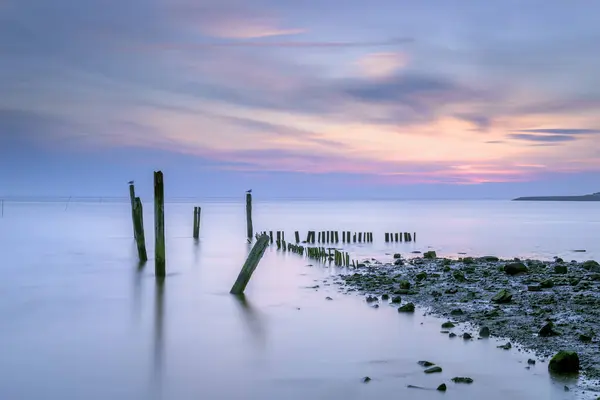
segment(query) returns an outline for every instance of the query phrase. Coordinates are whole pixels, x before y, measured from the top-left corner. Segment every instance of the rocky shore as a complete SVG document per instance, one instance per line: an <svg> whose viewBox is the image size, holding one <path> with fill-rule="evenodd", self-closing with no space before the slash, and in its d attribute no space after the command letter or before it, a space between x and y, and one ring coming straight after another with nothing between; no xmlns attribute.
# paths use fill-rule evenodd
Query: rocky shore
<svg viewBox="0 0 600 400"><path fill-rule="evenodd" d="M566 262L559 258L551 262L535 260L501 260L492 256L475 258L469 257L458 259L437 258L435 252L427 252L422 257L402 258L400 254L390 255L390 263L382 263L373 259L364 261L355 269L333 278L344 293L357 292L365 296L365 300L372 306L387 304L398 307L399 312L414 312L414 305L427 308L431 314L443 317L448 321L440 331L451 336L460 335L461 339L472 340L490 335L507 339L506 348L518 343L524 348L535 352L541 358L551 357L562 350L575 351L579 355L581 372L589 379L596 380L600 378L600 340L598 336L600 328L600 266L596 261L576 262ZM455 323L468 323L471 329L456 331Z"/></svg>

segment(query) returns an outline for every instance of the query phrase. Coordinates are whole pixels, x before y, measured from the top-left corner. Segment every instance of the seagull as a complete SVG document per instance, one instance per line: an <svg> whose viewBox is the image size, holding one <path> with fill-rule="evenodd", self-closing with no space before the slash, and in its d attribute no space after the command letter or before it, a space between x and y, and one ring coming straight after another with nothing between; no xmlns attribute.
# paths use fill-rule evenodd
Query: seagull
<svg viewBox="0 0 600 400"><path fill-rule="evenodd" d="M129 185L133 185L134 183L133 179L132 181L129 181L128 183Z"/></svg>
<svg viewBox="0 0 600 400"><path fill-rule="evenodd" d="M248 190L247 189L246 193L252 193L252 189Z"/></svg>

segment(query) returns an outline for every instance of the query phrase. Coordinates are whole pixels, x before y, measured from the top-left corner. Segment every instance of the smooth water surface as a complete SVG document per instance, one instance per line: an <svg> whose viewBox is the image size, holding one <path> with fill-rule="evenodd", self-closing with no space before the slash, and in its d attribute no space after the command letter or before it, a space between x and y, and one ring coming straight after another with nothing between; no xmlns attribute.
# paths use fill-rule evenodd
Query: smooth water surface
<svg viewBox="0 0 600 400"><path fill-rule="evenodd" d="M7 203L0 221L0 300L0 399L291 399L507 399L564 399L585 398L576 390L564 392L564 382L552 382L543 362L526 371L526 353L500 351L493 340L465 342L439 333L441 320L418 313L400 316L393 307L370 308L358 297L339 294L331 287L322 285L323 278L337 272L333 268L312 264L296 255L268 250L247 288L245 300L228 294L250 247L245 241L245 211L243 203L207 203L202 205L201 239L196 243L191 237L194 204L166 204L167 263L168 276L161 286L153 276L153 259L143 268L138 268L128 203L105 204ZM440 255L467 254L576 259L600 258L600 203L443 202L254 202L255 230L285 230L289 240L298 229L304 238L307 230L358 230L375 232L375 243L347 246L354 258L371 256L387 261L391 252L436 249ZM385 231L417 231L417 243L383 244ZM152 204L145 204L145 223L149 255L153 253ZM440 364L444 372L427 376L416 362L424 359ZM447 393L407 388L408 384L434 388L444 381L448 386ZM476 380L473 385L455 385L448 381L452 376L469 376ZM364 376L372 377L370 384L361 383ZM573 253L574 249L586 249L587 253Z"/></svg>

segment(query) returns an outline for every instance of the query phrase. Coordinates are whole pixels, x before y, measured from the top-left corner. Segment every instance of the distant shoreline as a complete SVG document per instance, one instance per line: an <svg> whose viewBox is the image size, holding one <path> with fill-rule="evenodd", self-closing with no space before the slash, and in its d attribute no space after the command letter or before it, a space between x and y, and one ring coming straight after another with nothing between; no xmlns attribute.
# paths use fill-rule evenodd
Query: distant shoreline
<svg viewBox="0 0 600 400"><path fill-rule="evenodd" d="M571 196L539 196L523 197L519 197L512 200L515 201L600 201L600 192L592 194L587 195Z"/></svg>

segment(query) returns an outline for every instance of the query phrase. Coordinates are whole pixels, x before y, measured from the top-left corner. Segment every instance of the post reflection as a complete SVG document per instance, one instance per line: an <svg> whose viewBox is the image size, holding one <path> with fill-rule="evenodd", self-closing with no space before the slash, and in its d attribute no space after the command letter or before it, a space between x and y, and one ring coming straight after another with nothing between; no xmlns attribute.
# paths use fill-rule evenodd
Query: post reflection
<svg viewBox="0 0 600 400"><path fill-rule="evenodd" d="M264 348L266 343L266 332L264 322L251 304L247 299L243 293L239 295L232 295L238 305L249 331L254 342L257 347Z"/></svg>
<svg viewBox="0 0 600 400"><path fill-rule="evenodd" d="M154 369L153 380L155 387L155 393L159 399L162 387L162 380L164 364L164 333L163 329L164 317L164 290L165 278L156 278L155 307L154 336L154 344L153 363Z"/></svg>

